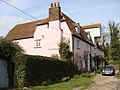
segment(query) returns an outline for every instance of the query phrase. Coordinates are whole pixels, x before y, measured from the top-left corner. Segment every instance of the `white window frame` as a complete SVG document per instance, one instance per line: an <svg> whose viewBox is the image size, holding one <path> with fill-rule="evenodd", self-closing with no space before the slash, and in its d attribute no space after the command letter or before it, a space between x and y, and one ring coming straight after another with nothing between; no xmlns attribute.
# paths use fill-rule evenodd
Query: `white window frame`
<svg viewBox="0 0 120 90"><path fill-rule="evenodd" d="M79 49L80 49L80 40L77 39L76 42L76 48Z"/></svg>
<svg viewBox="0 0 120 90"><path fill-rule="evenodd" d="M37 39L33 41L35 41L35 48L41 48L41 39Z"/></svg>
<svg viewBox="0 0 120 90"><path fill-rule="evenodd" d="M75 27L77 33L80 33L80 26L76 26L78 27Z"/></svg>

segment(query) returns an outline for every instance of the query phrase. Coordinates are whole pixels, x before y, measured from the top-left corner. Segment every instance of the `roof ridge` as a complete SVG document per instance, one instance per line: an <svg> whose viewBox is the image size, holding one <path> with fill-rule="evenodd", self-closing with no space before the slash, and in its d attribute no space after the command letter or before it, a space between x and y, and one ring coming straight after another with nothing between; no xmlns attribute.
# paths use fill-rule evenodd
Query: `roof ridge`
<svg viewBox="0 0 120 90"><path fill-rule="evenodd" d="M91 24L83 26L80 26L84 29L88 29L95 28L101 28L101 24L99 23L95 23L97 24Z"/></svg>

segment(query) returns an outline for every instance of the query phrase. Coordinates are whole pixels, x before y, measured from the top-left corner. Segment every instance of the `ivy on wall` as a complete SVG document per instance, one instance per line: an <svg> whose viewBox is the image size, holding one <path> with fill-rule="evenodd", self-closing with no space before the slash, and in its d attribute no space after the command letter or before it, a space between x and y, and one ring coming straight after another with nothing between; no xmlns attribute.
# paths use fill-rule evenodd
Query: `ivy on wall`
<svg viewBox="0 0 120 90"><path fill-rule="evenodd" d="M15 55L17 52L21 52L21 48L17 45L16 44L11 42L12 41L7 41L2 38L0 38L0 58L7 61L7 66L8 80L8 86L11 87L13 86L14 72L14 66L15 66L13 62L13 59Z"/></svg>

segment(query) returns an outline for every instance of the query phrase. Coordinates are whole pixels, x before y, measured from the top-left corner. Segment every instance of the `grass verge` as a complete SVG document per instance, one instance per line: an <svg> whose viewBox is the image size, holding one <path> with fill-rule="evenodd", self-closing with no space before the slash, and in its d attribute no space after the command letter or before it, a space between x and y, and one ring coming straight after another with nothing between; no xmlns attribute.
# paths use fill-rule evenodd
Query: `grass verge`
<svg viewBox="0 0 120 90"><path fill-rule="evenodd" d="M67 82L64 82L51 85L45 86L41 86L31 87L30 90L71 90L76 87L82 87L86 88L87 87L93 83L92 79L93 77L90 78L86 77L78 76L73 78Z"/></svg>

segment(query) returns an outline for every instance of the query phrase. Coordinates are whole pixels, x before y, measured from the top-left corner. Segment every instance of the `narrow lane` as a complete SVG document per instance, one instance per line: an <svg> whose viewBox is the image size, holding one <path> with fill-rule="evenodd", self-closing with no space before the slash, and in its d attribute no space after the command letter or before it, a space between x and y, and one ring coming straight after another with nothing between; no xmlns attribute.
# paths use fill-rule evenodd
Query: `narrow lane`
<svg viewBox="0 0 120 90"><path fill-rule="evenodd" d="M94 83L87 89L85 90L120 90L120 80L113 76L103 76L100 74L99 74L95 77L94 81L96 82Z"/></svg>

